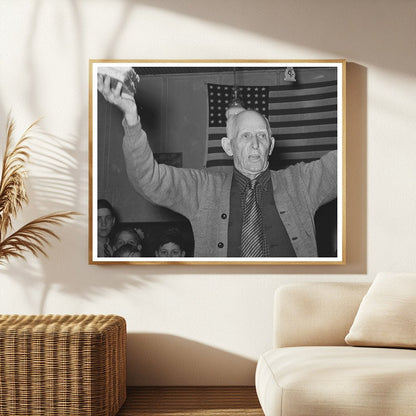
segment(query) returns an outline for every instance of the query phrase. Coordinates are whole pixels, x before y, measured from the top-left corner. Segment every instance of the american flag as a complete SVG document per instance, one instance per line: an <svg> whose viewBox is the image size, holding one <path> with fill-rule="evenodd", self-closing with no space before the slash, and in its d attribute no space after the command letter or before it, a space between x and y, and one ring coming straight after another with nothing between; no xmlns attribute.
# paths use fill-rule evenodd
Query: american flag
<svg viewBox="0 0 416 416"><path fill-rule="evenodd" d="M269 86L241 86L237 87L245 108L255 110L266 116L269 120L273 135L276 140L275 150L270 158L270 168L279 169L300 161L309 161L317 159L329 151L337 148L337 80L327 80L319 82L297 83ZM221 168L233 165L232 158L226 155L221 146L221 138L226 135L226 119L225 114L228 104L233 99L233 85L207 84L208 106L208 125L206 163L207 168Z"/></svg>

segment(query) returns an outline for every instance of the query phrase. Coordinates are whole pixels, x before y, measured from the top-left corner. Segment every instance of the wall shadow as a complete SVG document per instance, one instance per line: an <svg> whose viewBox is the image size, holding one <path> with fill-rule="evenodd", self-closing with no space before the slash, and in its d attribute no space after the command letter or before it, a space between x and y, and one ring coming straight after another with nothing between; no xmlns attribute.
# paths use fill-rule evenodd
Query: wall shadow
<svg viewBox="0 0 416 416"><path fill-rule="evenodd" d="M88 69L85 62L85 34L82 17L83 10L79 2L70 0L62 5L61 11L74 29L74 41L77 45L77 53L72 63L71 82L67 87L86 99L80 101L79 109L74 120L73 134L67 136L48 133L39 127L29 143L31 154L27 184L30 202L18 215L17 222L25 223L39 216L56 211L70 210L75 211L83 210L86 204L88 191L88 146ZM48 297L53 289L86 300L103 293L107 289L122 290L126 288L144 288L150 280L145 272L143 278L123 267L110 267L88 266L88 216L86 211L72 220L52 229L61 240L50 239L50 246L46 248L47 258L41 256L38 260L29 253L25 256L26 261L14 260L0 268L0 274L11 278L21 285L23 296L21 302L36 310L38 314L58 312L48 308ZM35 1L28 20L30 36L25 39L24 63L27 69L25 80L28 86L24 94L34 119L43 115L42 94L44 86L41 75L45 70L45 61L37 59L39 55L36 51L37 41L43 30L42 19L48 8L47 2ZM5 121L7 117L6 105L0 100L0 120ZM121 28L128 16L130 8L127 3L125 18L119 23ZM98 272L88 273L87 267L100 267ZM73 256L82 250L83 256ZM16 303L16 313L19 313L19 304ZM64 97L67 89L63 86ZM34 287L39 289L34 295ZM47 118L41 124L49 122Z"/></svg>
<svg viewBox="0 0 416 416"><path fill-rule="evenodd" d="M136 386L140 385L146 386L225 385L254 385L254 377L256 365L255 361L194 341L177 336L166 334L144 333L127 333L127 384Z"/></svg>
<svg viewBox="0 0 416 416"><path fill-rule="evenodd" d="M118 291L128 288L144 288L151 281L145 276L138 276L134 273L130 274L122 267L101 267L101 273L79 273L79 270L84 270L88 262L87 257L88 253L86 228L87 216L82 214L59 225L48 227L58 235L59 239L49 238L45 247L46 257L40 255L37 261L29 251L23 254L26 261L14 259L0 268L0 276L3 272L20 283L25 297L22 301L28 304L36 303L38 314L57 312L48 310L48 297L52 289L57 289L64 293L84 299L90 299L110 288ZM18 229L21 224L52 212L74 210L80 192L75 173L78 168L78 162L76 157L77 147L72 145L72 139L50 134L39 127L34 129L27 143L30 147L30 161L27 166L28 176L26 183L31 203L18 212L15 227L9 233ZM84 247L85 256L73 256L72 247ZM34 286L40 288L37 303L32 294ZM19 310L16 303L16 314ZM83 240L80 245L80 235Z"/></svg>
<svg viewBox="0 0 416 416"><path fill-rule="evenodd" d="M415 12L413 2L401 2L400 7L394 8L388 0L379 1L376 8L372 1L363 1L352 4L344 1L322 0L307 1L303 0L286 1L282 0L259 0L255 2L242 2L238 0L230 0L225 3L221 0L212 0L208 2L190 2L186 0L128 0L128 4L140 4L159 9L170 11L176 14L198 19L260 35L267 38L310 49L339 57L351 56L352 51L355 60L365 62L380 67L414 75L414 60L412 54L402 49L403 41L401 31L397 29L397 25L406 25L413 28ZM304 56L280 56L277 49L274 58L304 58Z"/></svg>

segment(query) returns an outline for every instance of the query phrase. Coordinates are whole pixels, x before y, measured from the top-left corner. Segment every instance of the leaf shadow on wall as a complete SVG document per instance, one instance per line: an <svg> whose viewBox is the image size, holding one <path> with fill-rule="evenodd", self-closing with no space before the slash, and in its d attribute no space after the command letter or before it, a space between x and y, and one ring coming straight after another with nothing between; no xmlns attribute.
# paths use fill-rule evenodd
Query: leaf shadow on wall
<svg viewBox="0 0 416 416"><path fill-rule="evenodd" d="M8 313L23 313L21 308L31 314L35 309L39 314L50 313L73 313L72 304L48 306L48 298L51 292L56 290L69 295L74 295L77 300L90 300L110 288L119 291L132 287L144 287L147 283L147 278L125 273L124 267L96 267L102 269L98 275L85 273L88 250L88 217L82 214L51 229L59 236L59 241L50 237L50 246L46 246L47 259L41 255L38 259L29 253L25 255L26 261L13 259L6 265L1 268L0 273L18 283L22 293L20 301L8 307ZM15 230L23 223L52 211L73 210L79 190L75 175L79 165L77 144L72 137L61 137L45 132L40 128L35 130L28 144L30 148L30 160L28 164L28 177L26 181L30 204L18 213ZM108 313L117 313L117 305L110 304ZM74 254L80 251L80 246L84 255L79 258ZM84 313L81 307L78 313ZM78 269L84 272L78 273Z"/></svg>
<svg viewBox="0 0 416 416"><path fill-rule="evenodd" d="M27 298L21 301L26 301L38 310L40 314L46 313L47 301L51 289L55 288L67 294L73 294L82 299L89 299L94 296L109 288L122 290L126 287L139 287L145 284L145 279L125 273L122 268L112 267L101 267L102 272L97 279L92 278L86 273L77 273L77 270L84 270L87 262L88 246L88 231L87 216L82 214L74 219L53 228L61 240L50 239L50 246L46 247L48 258L42 256L37 259L29 253L25 256L26 262L13 260L2 269L9 277L20 283ZM27 185L30 200L28 209L24 209L21 216L24 222L52 211L73 210L75 204L74 200L79 193L75 172L78 168L77 151L73 138L64 138L38 131L30 142L31 158L28 166L29 174ZM38 285L42 287L40 298L34 299L33 287ZM73 254L80 251L73 249L82 247L85 256L78 258Z"/></svg>
<svg viewBox="0 0 416 416"><path fill-rule="evenodd" d="M127 287L143 287L146 283L146 278L138 277L136 273L126 273L126 268L91 266L99 268L99 273L90 273L85 272L88 261L88 217L85 211L81 215L59 227L53 227L61 241L51 240L51 246L46 249L49 258L36 258L28 254L27 261L12 261L0 271L9 278L19 283L24 297L21 301L29 311L37 310L41 313L55 313L48 306L48 297L52 289L68 294L74 294L77 299L90 299L108 289L121 290ZM65 137L43 132L39 133L37 140L30 143L31 157L29 168L28 188L30 203L23 211L21 216L25 222L46 213L65 210L78 211L88 205L88 182L88 100L79 98L79 106L75 112L74 133ZM56 109L62 104L63 97L74 95L87 98L88 80L85 64L85 33L82 22L82 11L78 2L69 1L52 10L59 25L59 19L65 18L66 23L70 22L72 39L77 45L75 58L70 60L71 78L62 82L61 75L48 67L48 60L39 59L39 39L44 29L40 26L45 14L51 10L50 5L44 2L35 1L31 12L24 56L26 68L31 68L25 74L25 104L35 119L44 115L45 107L44 96L50 93L57 80L61 81L61 88L56 95ZM7 110L4 103L0 102L0 110L6 119ZM42 124L47 124L51 115L47 114ZM21 310L21 305L16 304L16 314ZM44 74L50 70L50 77L45 79ZM61 42L63 38L56 37L55 42ZM125 11L127 20L129 6ZM35 286L41 290L33 290Z"/></svg>

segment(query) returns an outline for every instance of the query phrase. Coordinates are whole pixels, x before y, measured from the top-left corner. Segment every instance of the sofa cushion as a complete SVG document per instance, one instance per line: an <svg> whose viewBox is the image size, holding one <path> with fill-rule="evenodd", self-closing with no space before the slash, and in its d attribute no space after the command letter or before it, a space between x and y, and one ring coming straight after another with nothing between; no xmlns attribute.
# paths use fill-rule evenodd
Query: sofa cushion
<svg viewBox="0 0 416 416"><path fill-rule="evenodd" d="M403 349L371 348L355 348L347 346L301 347L278 348L267 352L259 358L256 373L256 388L260 403L266 416L311 416L358 415L385 416L416 415L416 351Z"/></svg>
<svg viewBox="0 0 416 416"><path fill-rule="evenodd" d="M367 283L309 282L281 286L275 291L274 314L274 332L273 347L308 346L345 346L345 336L352 324L363 297L371 286Z"/></svg>
<svg viewBox="0 0 416 416"><path fill-rule="evenodd" d="M359 346L397 347L408 348L416 348L416 274L379 273L376 277L362 301L350 330L345 339L346 343L350 345Z"/></svg>

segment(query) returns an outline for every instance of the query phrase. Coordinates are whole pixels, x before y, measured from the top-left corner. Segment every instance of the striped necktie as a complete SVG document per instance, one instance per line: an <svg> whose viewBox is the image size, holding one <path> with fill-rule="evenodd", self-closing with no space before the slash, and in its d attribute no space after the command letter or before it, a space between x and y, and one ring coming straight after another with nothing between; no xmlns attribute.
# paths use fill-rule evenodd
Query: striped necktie
<svg viewBox="0 0 416 416"><path fill-rule="evenodd" d="M251 180L248 185L246 191L245 204L243 216L243 221L241 239L241 257L264 257L263 242L264 238L263 233L263 223L259 204L258 204L256 196L256 187L257 183L256 180Z"/></svg>

